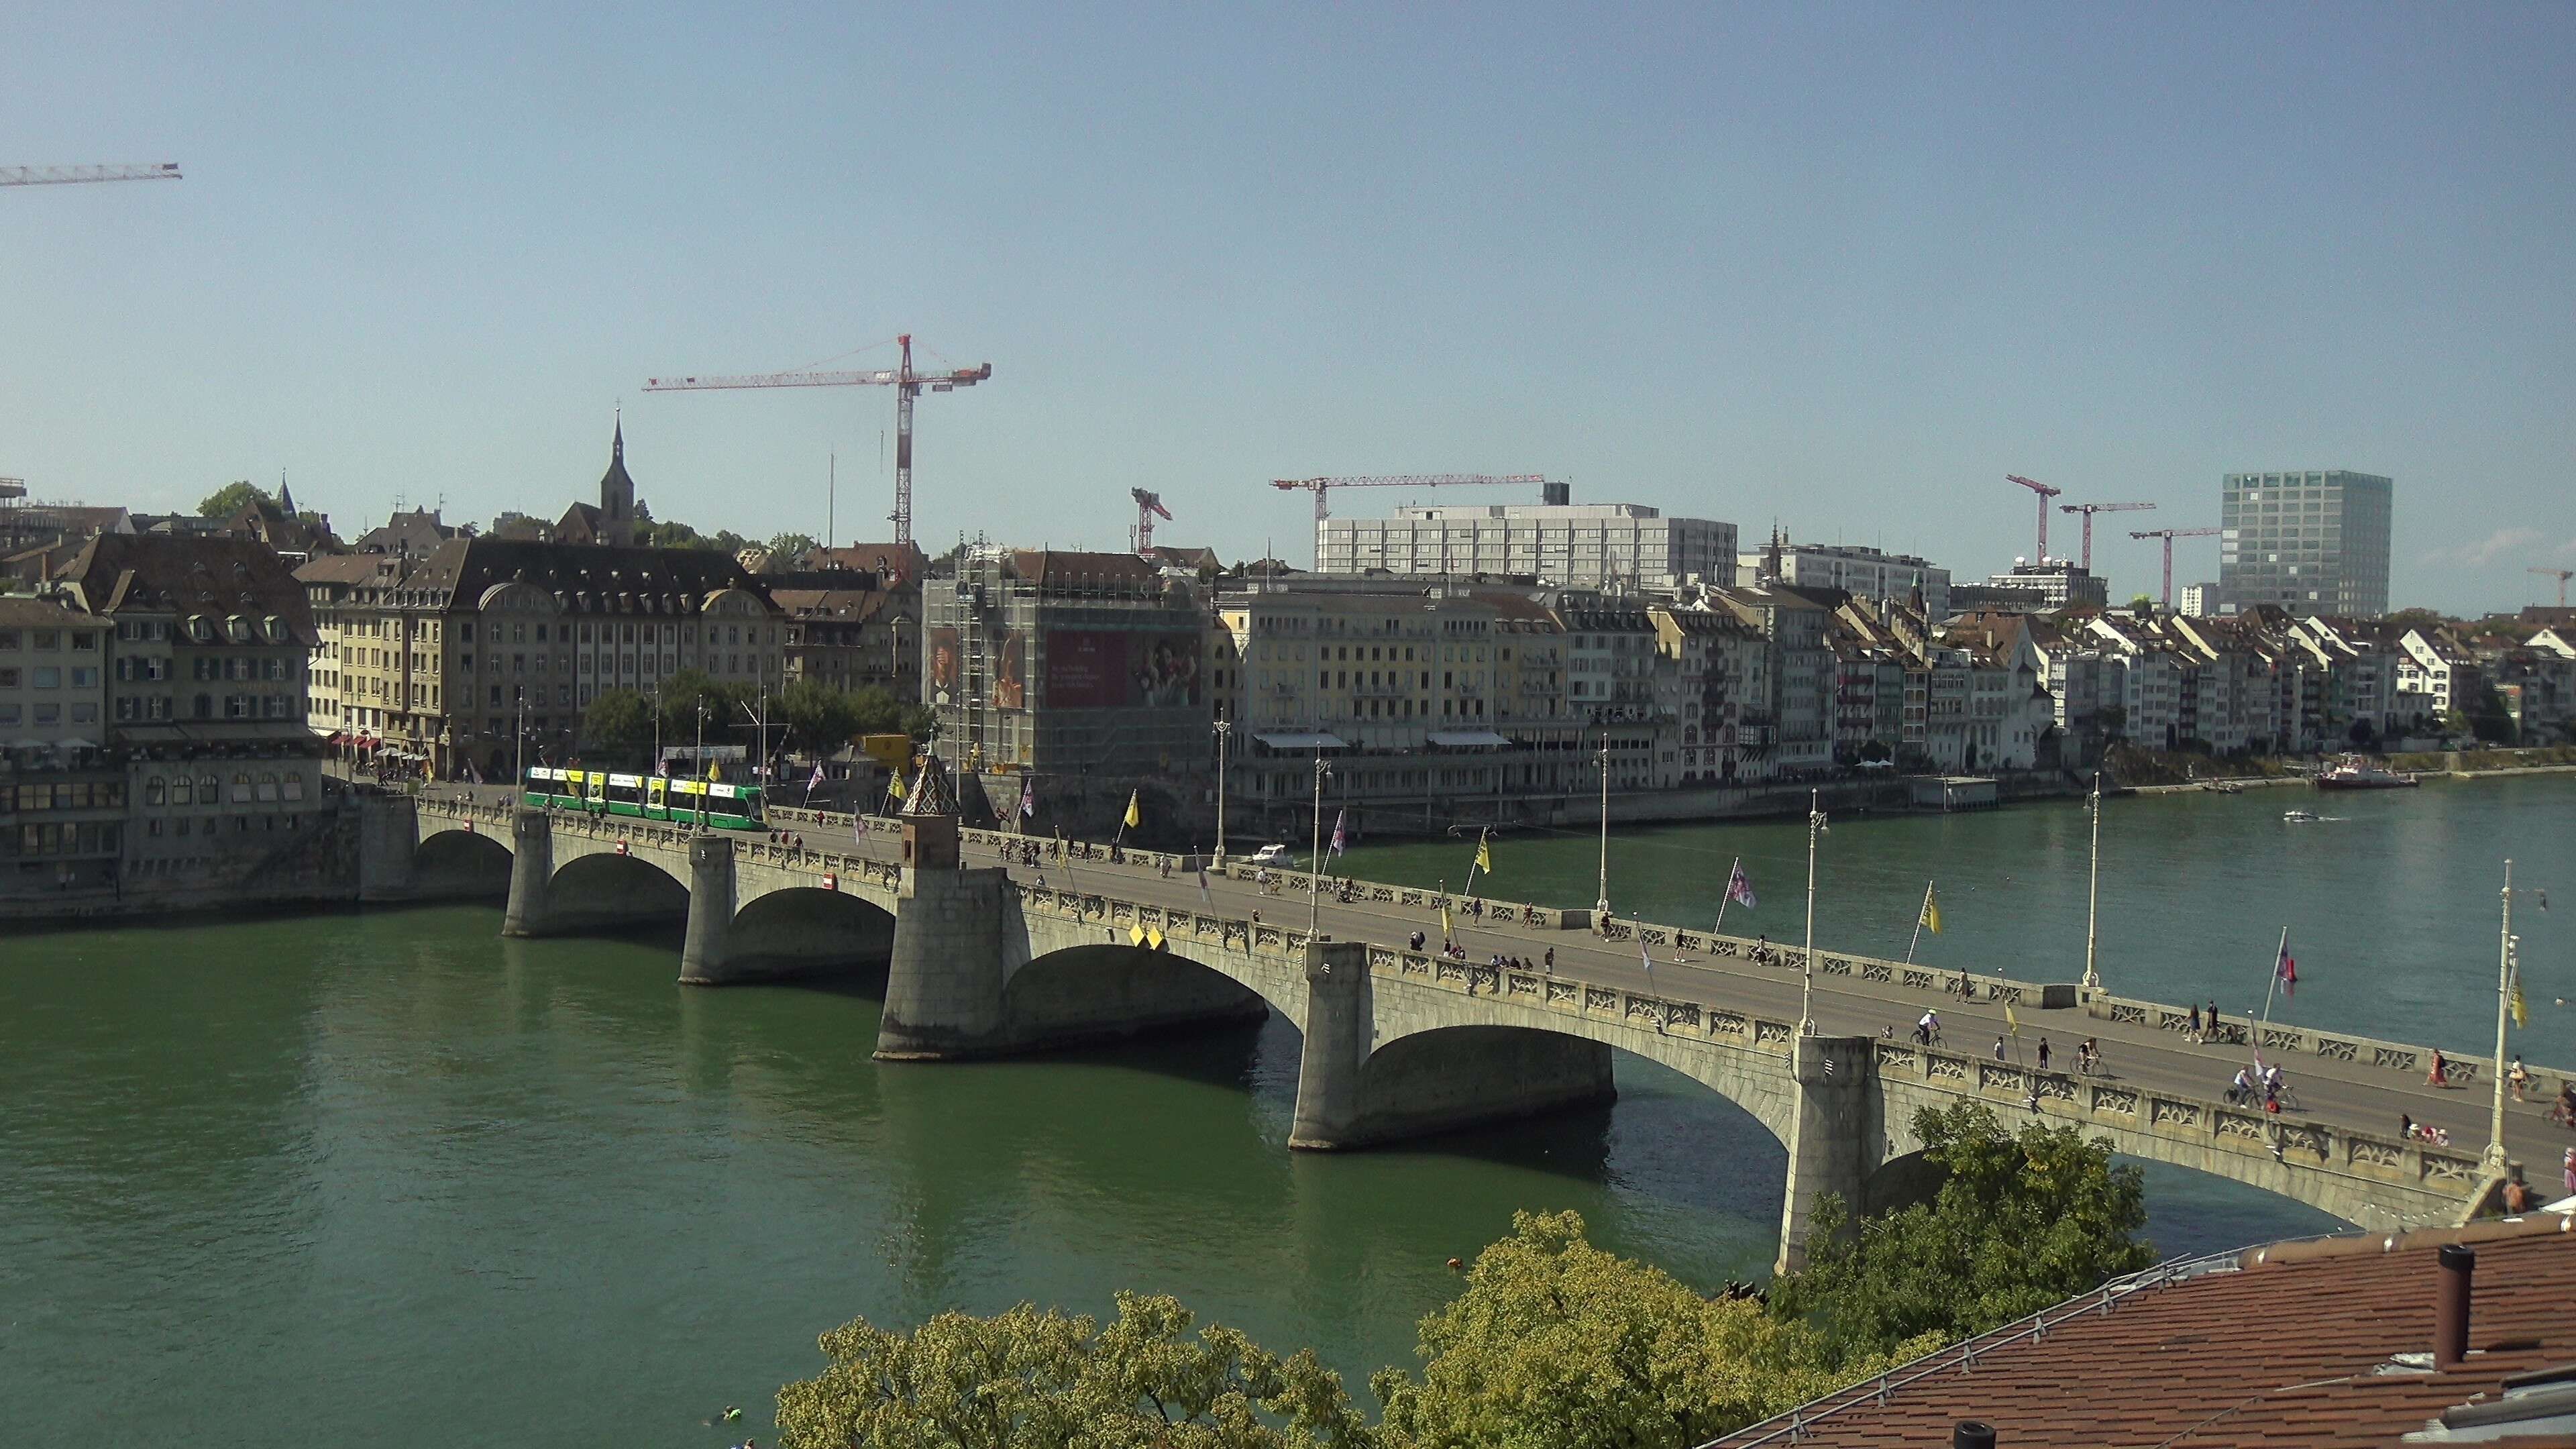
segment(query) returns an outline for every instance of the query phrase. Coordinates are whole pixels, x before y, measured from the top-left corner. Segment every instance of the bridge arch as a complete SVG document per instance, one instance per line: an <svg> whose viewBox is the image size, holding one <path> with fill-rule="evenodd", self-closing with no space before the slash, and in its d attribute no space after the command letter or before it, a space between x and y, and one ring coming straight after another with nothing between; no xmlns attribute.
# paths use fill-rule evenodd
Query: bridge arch
<svg viewBox="0 0 2576 1449"><path fill-rule="evenodd" d="M766 975L809 972L839 967L883 965L891 955L896 918L883 907L854 893L811 886L789 886L768 891L741 905L730 921L726 951L728 966Z"/></svg>
<svg viewBox="0 0 2576 1449"><path fill-rule="evenodd" d="M1410 1032L1378 1044L1361 1063L1352 1132L1359 1141L1383 1141L1609 1102L1616 1098L1611 1046L1564 1032L1514 1025L1464 1024Z"/></svg>
<svg viewBox="0 0 2576 1449"><path fill-rule="evenodd" d="M1061 1046L1179 1029L1260 1021L1275 1012L1294 1026L1300 1024L1300 1003L1270 999L1253 973L1238 973L1183 953L1123 943L1065 945L1034 956L1008 970L1002 989L1003 1018L1012 1034Z"/></svg>
<svg viewBox="0 0 2576 1449"><path fill-rule="evenodd" d="M488 832L453 829L437 831L420 840L411 857L410 894L424 898L504 898L509 890L513 854L506 842Z"/></svg>
<svg viewBox="0 0 2576 1449"><path fill-rule="evenodd" d="M547 935L613 931L685 922L689 909L689 887L662 867L638 854L619 854L612 850L577 855L557 866L545 887L544 931Z"/></svg>

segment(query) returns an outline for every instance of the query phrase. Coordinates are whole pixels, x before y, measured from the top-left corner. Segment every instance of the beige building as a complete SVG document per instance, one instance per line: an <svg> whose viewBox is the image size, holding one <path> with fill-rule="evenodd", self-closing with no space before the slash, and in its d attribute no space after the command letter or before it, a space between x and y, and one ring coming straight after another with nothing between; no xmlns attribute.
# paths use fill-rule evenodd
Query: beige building
<svg viewBox="0 0 2576 1449"><path fill-rule="evenodd" d="M487 538L458 538L418 555L360 554L314 560L299 572L321 631L310 719L314 733L362 756L393 756L436 778L510 778L523 754L527 763L568 758L576 747L582 712L604 691L623 688L649 695L685 669L775 692L783 683L784 620L764 588L733 559L714 550L630 548Z"/></svg>

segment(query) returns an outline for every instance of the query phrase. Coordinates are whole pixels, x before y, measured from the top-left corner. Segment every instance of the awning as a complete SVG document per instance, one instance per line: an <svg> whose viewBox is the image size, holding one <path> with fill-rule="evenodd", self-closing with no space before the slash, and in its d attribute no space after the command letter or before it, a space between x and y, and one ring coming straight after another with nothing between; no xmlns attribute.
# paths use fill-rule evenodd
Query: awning
<svg viewBox="0 0 2576 1449"><path fill-rule="evenodd" d="M1491 731L1467 731L1445 732L1434 731L1426 736L1431 745L1447 747L1484 747L1507 746L1513 743L1507 738Z"/></svg>
<svg viewBox="0 0 2576 1449"><path fill-rule="evenodd" d="M1335 749L1348 747L1343 739L1327 733L1313 732L1273 732L1255 734L1256 741L1275 749L1294 750Z"/></svg>

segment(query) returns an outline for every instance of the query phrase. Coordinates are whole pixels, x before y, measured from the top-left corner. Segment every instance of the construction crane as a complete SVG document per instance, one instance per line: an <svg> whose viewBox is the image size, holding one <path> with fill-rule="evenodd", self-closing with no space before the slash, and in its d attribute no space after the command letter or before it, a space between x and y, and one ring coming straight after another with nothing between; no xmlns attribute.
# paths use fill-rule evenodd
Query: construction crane
<svg viewBox="0 0 2576 1449"><path fill-rule="evenodd" d="M1272 480L1271 486L1283 490L1311 490L1315 497L1315 518L1319 522L1329 517L1328 493L1331 488L1354 487L1437 487L1546 484L1548 480L1542 475L1499 475L1443 474L1439 475L1401 475L1330 477Z"/></svg>
<svg viewBox="0 0 2576 1449"><path fill-rule="evenodd" d="M896 389L896 457L895 502L891 518L898 547L912 543L912 449L914 400L926 386L933 393L945 393L989 379L994 371L990 363L945 372L919 373L913 367L911 334L900 334L895 340L901 351L897 368L868 371L799 371L743 376L648 378L645 391L664 391L853 386L889 386Z"/></svg>
<svg viewBox="0 0 2576 1449"><path fill-rule="evenodd" d="M2081 567L2090 572L2090 548L2094 514L2104 512L2138 511L2155 509L2155 503L2128 503L2059 505L2060 511L2071 514L2078 513L2083 514Z"/></svg>
<svg viewBox="0 0 2576 1449"><path fill-rule="evenodd" d="M1131 488L1131 495L1138 507L1138 520L1131 532L1132 550L1141 555L1151 551L1155 519L1171 520L1173 516L1164 505L1157 493L1141 488Z"/></svg>
<svg viewBox="0 0 2576 1449"><path fill-rule="evenodd" d="M2177 538L2213 536L2222 532L2218 527L2205 528L2132 531L2129 535L2134 539L2159 538L2163 540L2163 568L2162 601L2169 610L2173 604L2173 540Z"/></svg>
<svg viewBox="0 0 2576 1449"><path fill-rule="evenodd" d="M2532 567L2528 571L2533 573L2552 577L2557 581L2558 591L2558 606L2564 608L2567 604L2567 593L2569 580L2576 579L2576 571L2539 567Z"/></svg>
<svg viewBox="0 0 2576 1449"><path fill-rule="evenodd" d="M183 179L178 163L159 163L146 165L40 166L0 167L0 186L16 186Z"/></svg>
<svg viewBox="0 0 2576 1449"><path fill-rule="evenodd" d="M2044 566L2048 561L2046 545L2049 500L2061 494L2064 490L2018 475L2005 475L2007 481L2030 489L2039 496L2036 563Z"/></svg>

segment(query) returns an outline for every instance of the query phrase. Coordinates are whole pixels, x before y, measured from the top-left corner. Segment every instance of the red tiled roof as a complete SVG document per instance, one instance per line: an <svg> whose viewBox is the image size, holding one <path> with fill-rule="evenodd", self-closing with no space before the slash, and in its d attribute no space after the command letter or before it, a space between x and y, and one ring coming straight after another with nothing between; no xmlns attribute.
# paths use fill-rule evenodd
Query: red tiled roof
<svg viewBox="0 0 2576 1449"><path fill-rule="evenodd" d="M2562 1216L2543 1213L2533 1219L2396 1235L2361 1235L2250 1250L2215 1271L2133 1291L2089 1294L2042 1314L2043 1334L2026 1322L1928 1357L1891 1374L1885 1403L1874 1379L1801 1408L1794 1438L1786 1414L1716 1442L1724 1446L1774 1445L1799 1449L1948 1444L1954 1423L1973 1418L1995 1426L1998 1446L2110 1449L2114 1446L2226 1449L2230 1446L2393 1446L2443 1412L2482 1394L2493 1401L2508 1377L2576 1362L2576 1235ZM2455 1369L2427 1372L2397 1364L2393 1356L2431 1353L2439 1246L2450 1242L2469 1242L2477 1253L2467 1359ZM2576 1442L2558 1434L2505 1440L2518 1448Z"/></svg>

